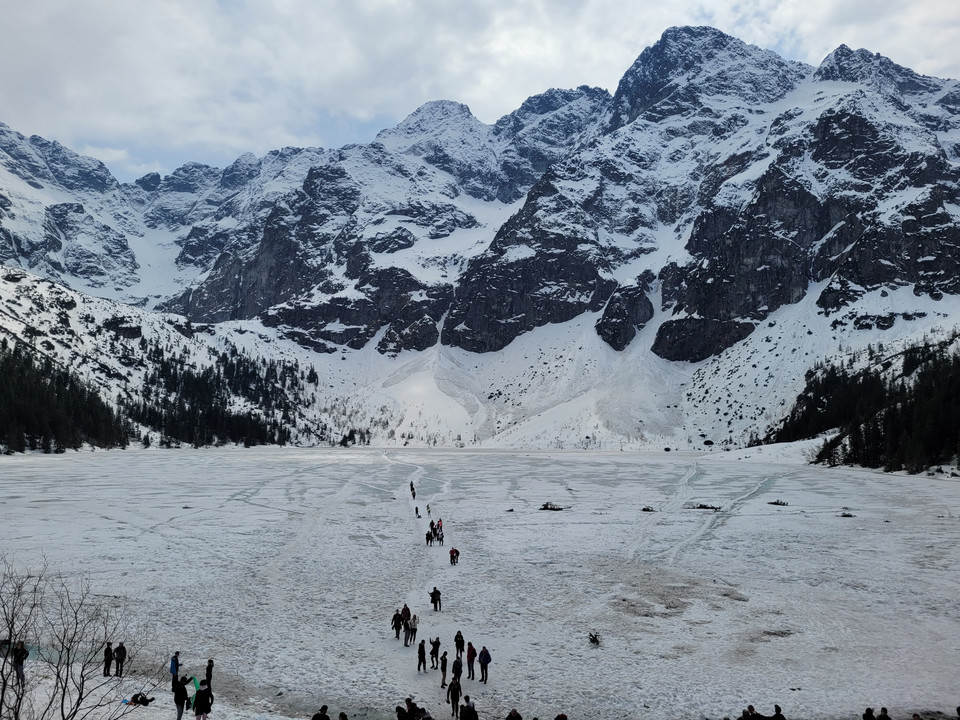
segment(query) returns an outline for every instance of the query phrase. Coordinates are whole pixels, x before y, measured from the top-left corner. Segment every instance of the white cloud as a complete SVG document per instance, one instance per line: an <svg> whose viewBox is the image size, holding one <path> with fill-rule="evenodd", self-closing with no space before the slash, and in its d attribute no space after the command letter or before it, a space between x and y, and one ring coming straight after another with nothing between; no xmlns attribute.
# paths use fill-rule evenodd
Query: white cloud
<svg viewBox="0 0 960 720"><path fill-rule="evenodd" d="M190 158L222 165L246 150L260 153L285 145L336 145L371 139L377 128L393 124L427 100L443 98L465 101L479 118L489 123L515 108L528 96L553 87L596 85L614 90L621 74L670 25L709 24L750 42L814 64L842 43L879 52L922 73L960 78L960 4L945 0L918 0L910 4L885 0L756 0L749 4L730 4L724 0L679 0L666 6L606 0L261 0L39 0L33 3L9 3L0 30L0 59L7 70L0 77L0 120L27 134L37 133L70 145L126 149L126 157L98 155L128 177L138 167L166 167Z"/></svg>

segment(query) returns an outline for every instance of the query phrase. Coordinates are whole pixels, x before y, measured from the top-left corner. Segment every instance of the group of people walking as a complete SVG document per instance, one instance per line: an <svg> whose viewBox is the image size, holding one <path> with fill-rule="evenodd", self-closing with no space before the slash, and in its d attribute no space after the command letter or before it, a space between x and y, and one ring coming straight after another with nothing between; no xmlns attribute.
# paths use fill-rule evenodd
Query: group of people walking
<svg viewBox="0 0 960 720"><path fill-rule="evenodd" d="M476 680L476 665L480 666L480 682L488 683L488 668L493 658L486 645L477 649L472 642L466 642L463 633L458 630L453 639L453 656L451 660L448 651L441 651L441 639L432 637L415 642L419 620L405 603L401 608L396 609L391 620L391 627L395 633L395 638L399 639L401 630L404 630L404 646L415 645L417 649L417 674L426 673L430 670L439 670L441 675L440 687L446 690L445 700L451 707L451 717L461 720L478 720L474 702L463 691L463 673L466 668L466 680ZM412 698L407 698L404 706L396 706L397 720L425 720L431 717L429 712L415 703ZM439 517L436 522L431 518L426 533L426 545L443 544L443 520ZM427 594L435 612L442 612L442 592L435 586ZM450 548L450 565L456 565L461 552L455 548ZM416 490L412 481L409 487L414 498ZM427 504L428 516L432 514L431 509ZM448 666L450 671L450 680L448 684ZM420 517L418 507L415 516ZM427 663L428 656L430 662L429 669Z"/></svg>
<svg viewBox="0 0 960 720"><path fill-rule="evenodd" d="M206 665L203 679L199 679L195 676L181 675L180 651L176 651L171 658L169 669L171 676L171 686L175 705L177 709L177 720L182 720L184 709L192 709L197 720L208 720L208 716L212 709L214 698L212 690L212 678L214 667L214 659L209 659ZM190 689L191 685L194 691L191 696Z"/></svg>

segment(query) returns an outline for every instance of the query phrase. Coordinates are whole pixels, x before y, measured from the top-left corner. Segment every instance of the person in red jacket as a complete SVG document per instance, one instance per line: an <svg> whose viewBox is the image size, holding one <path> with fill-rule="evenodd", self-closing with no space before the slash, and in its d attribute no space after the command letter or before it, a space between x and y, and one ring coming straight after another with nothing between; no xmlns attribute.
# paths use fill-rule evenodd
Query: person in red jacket
<svg viewBox="0 0 960 720"><path fill-rule="evenodd" d="M475 679L475 674L474 665L477 655L477 651L471 642L467 642L467 652L466 650L468 671L467 679Z"/></svg>

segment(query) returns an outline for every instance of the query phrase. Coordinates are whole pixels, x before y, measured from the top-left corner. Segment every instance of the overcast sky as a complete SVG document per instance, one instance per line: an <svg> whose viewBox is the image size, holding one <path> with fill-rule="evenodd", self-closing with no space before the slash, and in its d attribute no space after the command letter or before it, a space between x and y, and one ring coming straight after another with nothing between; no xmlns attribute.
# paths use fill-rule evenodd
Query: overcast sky
<svg viewBox="0 0 960 720"><path fill-rule="evenodd" d="M119 179L127 181L151 171L167 173L191 159L223 167L245 151L261 154L287 145L337 147L350 142L369 142L380 128L392 126L427 100L450 99L467 103L479 119L490 124L518 107L524 99L552 87L598 86L614 91L621 76L645 47L655 43L665 28L678 25L709 25L789 58L816 65L839 44L876 51L920 73L960 79L960 0L477 0L0 0L0 121L27 135L38 134L105 161Z"/></svg>

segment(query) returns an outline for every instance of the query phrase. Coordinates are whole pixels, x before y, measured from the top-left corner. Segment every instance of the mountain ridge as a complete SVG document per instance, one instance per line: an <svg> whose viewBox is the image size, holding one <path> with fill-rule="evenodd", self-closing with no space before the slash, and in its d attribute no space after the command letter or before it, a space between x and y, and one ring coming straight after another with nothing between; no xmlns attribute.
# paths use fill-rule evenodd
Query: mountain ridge
<svg viewBox="0 0 960 720"><path fill-rule="evenodd" d="M165 177L151 173L128 184L117 183L102 163L0 125L0 261L86 292L150 310L176 313L197 324L249 323L277 343L291 341L322 362L374 353L371 391L413 358L433 356L432 401L454 400L460 437L501 438L550 408L608 401L618 412L591 410L600 426L617 427L624 442L691 442L703 432L728 446L765 433L788 409L745 400L764 412L738 425L721 426L684 406L680 386L710 365L757 351L771 322L806 345L814 332L856 349L883 330L893 343L923 335L946 322L935 307L951 307L960 290L960 83L919 75L877 54L840 46L817 67L789 61L711 28L671 28L626 71L614 94L587 87L541 92L489 126L459 102L429 101L370 143L339 148L282 148L258 158L246 153L224 170L190 162ZM602 374L585 387L558 370L556 386L520 372L528 385L509 394L511 403L526 403L533 416L499 403L510 372L494 373L482 388L464 372L439 371L450 359L467 368L473 355L514 356L516 348L540 341L559 357L573 357L553 340L573 328L593 367L644 367L669 380L671 404L631 390L636 407L623 403ZM817 342L809 364L784 367L781 378L790 388L827 349ZM637 433L637 416L664 432ZM492 356L477 364L492 367L507 361ZM579 433L589 421L563 420Z"/></svg>

